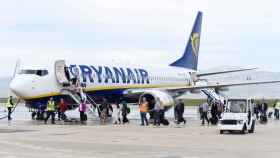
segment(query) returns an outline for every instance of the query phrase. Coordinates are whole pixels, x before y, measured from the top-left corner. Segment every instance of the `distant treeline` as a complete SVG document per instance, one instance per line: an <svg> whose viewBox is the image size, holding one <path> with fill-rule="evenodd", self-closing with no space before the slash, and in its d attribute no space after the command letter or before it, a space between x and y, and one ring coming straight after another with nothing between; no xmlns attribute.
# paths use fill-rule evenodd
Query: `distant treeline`
<svg viewBox="0 0 280 158"><path fill-rule="evenodd" d="M7 102L7 98L0 98L0 104L6 103ZM17 99L13 99L15 103L16 100Z"/></svg>
<svg viewBox="0 0 280 158"><path fill-rule="evenodd" d="M207 99L184 99L185 106L197 106L207 101L205 100ZM265 99L264 101L271 107L273 106L276 100L277 99ZM259 102L257 101L262 102L262 99L257 99L254 101Z"/></svg>
<svg viewBox="0 0 280 158"><path fill-rule="evenodd" d="M5 103L7 99L8 98L0 98L0 103Z"/></svg>

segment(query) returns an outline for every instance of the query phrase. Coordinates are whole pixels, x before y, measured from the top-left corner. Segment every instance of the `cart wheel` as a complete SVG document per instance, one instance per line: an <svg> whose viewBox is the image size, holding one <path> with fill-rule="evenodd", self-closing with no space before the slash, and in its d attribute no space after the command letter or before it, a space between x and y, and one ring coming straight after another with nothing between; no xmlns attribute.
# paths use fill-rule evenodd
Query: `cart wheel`
<svg viewBox="0 0 280 158"><path fill-rule="evenodd" d="M242 134L246 134L247 128L245 124L244 124L243 128L241 132Z"/></svg>

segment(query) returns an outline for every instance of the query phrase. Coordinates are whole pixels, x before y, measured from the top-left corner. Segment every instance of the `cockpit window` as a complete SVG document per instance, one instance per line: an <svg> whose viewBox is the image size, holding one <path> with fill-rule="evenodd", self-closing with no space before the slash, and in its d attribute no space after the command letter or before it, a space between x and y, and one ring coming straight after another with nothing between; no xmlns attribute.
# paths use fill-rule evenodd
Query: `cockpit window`
<svg viewBox="0 0 280 158"><path fill-rule="evenodd" d="M36 70L24 69L26 70L22 70L18 73L21 74L32 74L40 76L44 76L48 75L48 70Z"/></svg>

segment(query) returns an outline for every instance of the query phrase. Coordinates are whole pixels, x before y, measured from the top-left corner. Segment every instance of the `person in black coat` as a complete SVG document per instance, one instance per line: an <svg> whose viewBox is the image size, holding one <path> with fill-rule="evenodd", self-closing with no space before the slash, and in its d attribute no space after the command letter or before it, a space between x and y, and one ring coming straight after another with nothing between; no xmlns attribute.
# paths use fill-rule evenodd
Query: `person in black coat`
<svg viewBox="0 0 280 158"><path fill-rule="evenodd" d="M267 103L263 100L260 106L261 110L262 113L266 115L268 108L268 107Z"/></svg>
<svg viewBox="0 0 280 158"><path fill-rule="evenodd" d="M214 125L216 125L218 121L218 112L217 105L218 107L217 103L218 104L216 101L212 103L211 110L211 123Z"/></svg>
<svg viewBox="0 0 280 158"><path fill-rule="evenodd" d="M260 103L260 107L261 117L261 122L262 122L266 123L267 121L267 115L268 105L264 100L263 98L261 105Z"/></svg>
<svg viewBox="0 0 280 158"><path fill-rule="evenodd" d="M186 123L186 121L183 116L184 114L185 105L184 104L182 100L180 99L176 106L175 107L175 111L177 115L177 124L181 124L179 123L184 122L185 125Z"/></svg>

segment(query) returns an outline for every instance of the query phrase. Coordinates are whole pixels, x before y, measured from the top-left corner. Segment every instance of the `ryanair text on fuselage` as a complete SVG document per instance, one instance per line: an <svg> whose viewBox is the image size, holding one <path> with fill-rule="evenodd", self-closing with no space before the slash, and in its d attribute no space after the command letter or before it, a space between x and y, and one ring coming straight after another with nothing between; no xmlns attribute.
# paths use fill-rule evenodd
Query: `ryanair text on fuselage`
<svg viewBox="0 0 280 158"><path fill-rule="evenodd" d="M74 75L76 74L75 69L79 68L80 72L81 80L82 82L99 83L114 83L133 84L150 84L149 76L148 72L144 69L140 68L131 68L125 67L127 68L117 67L102 66L84 65L70 65L70 72Z"/></svg>

